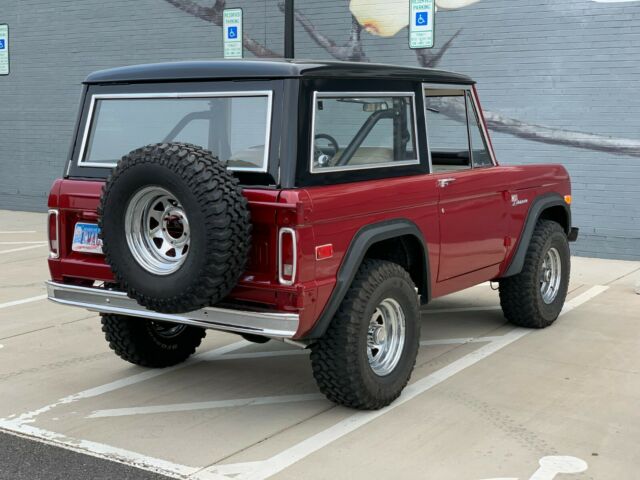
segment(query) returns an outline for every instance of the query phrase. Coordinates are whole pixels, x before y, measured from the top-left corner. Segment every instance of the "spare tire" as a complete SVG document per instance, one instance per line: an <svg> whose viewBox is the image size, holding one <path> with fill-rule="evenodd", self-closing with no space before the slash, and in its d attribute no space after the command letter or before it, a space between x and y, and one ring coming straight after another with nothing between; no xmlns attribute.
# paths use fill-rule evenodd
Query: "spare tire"
<svg viewBox="0 0 640 480"><path fill-rule="evenodd" d="M146 308L165 313L182 313L213 305L226 297L238 281L245 267L251 242L251 223L246 200L243 196L236 177L210 152L198 146L180 143L164 143L151 145L135 150L122 158L104 186L99 210L101 235L106 262L111 267L115 280L128 295Z"/></svg>

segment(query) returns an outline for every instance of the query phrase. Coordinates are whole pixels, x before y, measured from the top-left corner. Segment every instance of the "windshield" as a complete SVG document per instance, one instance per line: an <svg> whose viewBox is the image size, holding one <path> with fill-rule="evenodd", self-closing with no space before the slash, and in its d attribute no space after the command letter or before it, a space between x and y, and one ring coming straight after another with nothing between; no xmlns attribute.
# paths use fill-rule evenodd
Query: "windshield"
<svg viewBox="0 0 640 480"><path fill-rule="evenodd" d="M81 154L79 165L113 167L118 160L131 151L149 144L165 142L181 142L194 144L209 150L220 159L228 162L229 168L235 170L266 171L268 153L271 101L271 93L259 94L253 93L249 95L188 98L143 98L102 95L93 96L93 114L89 120L90 130Z"/></svg>

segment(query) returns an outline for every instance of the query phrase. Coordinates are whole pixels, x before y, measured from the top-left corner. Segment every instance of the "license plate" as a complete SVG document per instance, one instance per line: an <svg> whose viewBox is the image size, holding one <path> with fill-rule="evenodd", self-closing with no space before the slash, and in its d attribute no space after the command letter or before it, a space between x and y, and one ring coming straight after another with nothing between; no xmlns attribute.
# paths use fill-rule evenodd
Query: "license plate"
<svg viewBox="0 0 640 480"><path fill-rule="evenodd" d="M103 254L102 247L102 241L99 237L100 229L97 224L81 223L77 223L75 226L72 245L72 250L78 252L99 254Z"/></svg>

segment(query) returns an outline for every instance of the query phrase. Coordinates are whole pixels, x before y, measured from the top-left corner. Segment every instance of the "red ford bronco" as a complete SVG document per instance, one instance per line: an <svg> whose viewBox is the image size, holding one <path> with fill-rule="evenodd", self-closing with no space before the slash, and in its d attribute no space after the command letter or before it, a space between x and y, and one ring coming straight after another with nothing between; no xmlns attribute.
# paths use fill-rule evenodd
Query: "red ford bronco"
<svg viewBox="0 0 640 480"><path fill-rule="evenodd" d="M182 362L194 352L208 329L234 332L255 343L277 338L310 349L313 372L321 391L334 402L360 409L379 409L397 398L410 378L420 342L420 307L432 299L490 280L498 282L504 316L515 325L537 328L549 326L560 313L568 288L570 261L568 244L579 232L571 226L569 175L561 165L501 166L496 161L473 81L466 76L437 70L356 63L285 61L207 61L135 66L97 72L86 78L77 127L64 177L54 183L49 200L50 300L99 312L108 344L124 360L147 367L163 367Z"/></svg>

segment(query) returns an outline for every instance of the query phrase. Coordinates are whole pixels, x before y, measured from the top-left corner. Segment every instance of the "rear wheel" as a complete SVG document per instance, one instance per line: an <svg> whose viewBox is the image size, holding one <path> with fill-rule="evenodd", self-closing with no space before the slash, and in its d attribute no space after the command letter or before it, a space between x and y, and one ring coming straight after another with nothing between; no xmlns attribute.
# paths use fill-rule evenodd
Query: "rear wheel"
<svg viewBox="0 0 640 480"><path fill-rule="evenodd" d="M332 401L352 408L365 409L379 409L389 404L398 397L408 382L415 363L419 345L420 327L419 303L414 284L406 271L395 263L379 260L365 260L359 270L336 315L324 336L312 346L311 358L314 376L321 391Z"/></svg>
<svg viewBox="0 0 640 480"><path fill-rule="evenodd" d="M552 324L558 317L563 307L568 288L570 272L570 254L567 237L562 227L556 222L548 220L540 220L536 226L525 259L522 271L517 275L500 280L500 301L505 317L512 323L516 325L531 328L543 328Z"/></svg>
<svg viewBox="0 0 640 480"><path fill-rule="evenodd" d="M128 362L146 367L160 368L175 365L182 362L194 353L206 334L206 330L202 328L165 322L159 322L126 316L105 314L102 318L102 329L111 349L119 356Z"/></svg>

